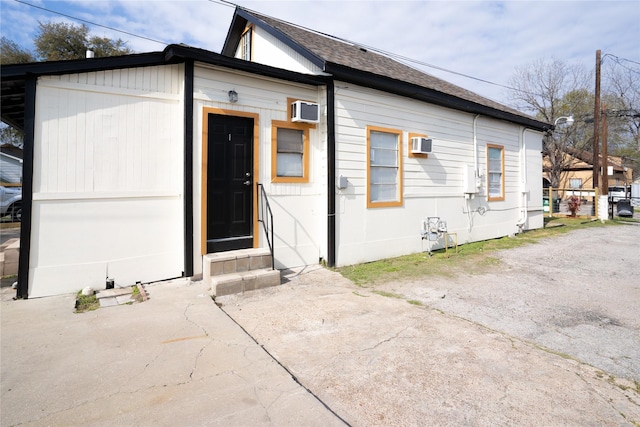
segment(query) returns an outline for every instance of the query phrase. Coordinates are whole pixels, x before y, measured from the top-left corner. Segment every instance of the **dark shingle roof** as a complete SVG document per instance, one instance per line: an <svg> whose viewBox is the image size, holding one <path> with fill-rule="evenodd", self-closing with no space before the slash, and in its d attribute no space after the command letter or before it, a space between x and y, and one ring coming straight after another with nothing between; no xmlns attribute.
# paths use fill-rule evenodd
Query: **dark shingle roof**
<svg viewBox="0 0 640 427"><path fill-rule="evenodd" d="M420 99L420 89L429 91L431 98L425 100L432 102L442 98L440 104L470 112L481 113L491 109L495 114L487 114L499 118L514 121L542 130L550 127L550 125L514 109L399 62L387 56L346 41L238 7L232 24L243 28L247 21L262 27L327 72L340 79L346 75L357 73L370 75L368 81L375 81L374 75L388 80L383 90L387 90L395 84L405 86L402 94ZM222 53L226 55L233 55L239 41L240 30L231 28L228 35ZM407 86L414 86L413 93Z"/></svg>

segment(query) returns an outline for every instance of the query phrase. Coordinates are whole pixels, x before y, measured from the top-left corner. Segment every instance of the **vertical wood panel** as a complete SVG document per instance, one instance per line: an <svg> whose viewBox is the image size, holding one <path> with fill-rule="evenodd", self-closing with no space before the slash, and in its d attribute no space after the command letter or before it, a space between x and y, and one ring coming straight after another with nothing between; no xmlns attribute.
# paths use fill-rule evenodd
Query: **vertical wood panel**
<svg viewBox="0 0 640 427"><path fill-rule="evenodd" d="M40 161L35 191L54 193L61 192L166 191L171 188L181 191L182 119L181 103L177 100L137 97L130 94L101 93L95 90L87 91L81 85L76 88L56 88L44 86L39 91L42 129L38 138L38 156ZM125 84L129 86L143 87L148 91L158 92L159 86L173 86L180 75L178 66L173 65L168 67L152 67L148 70L116 70L109 72L76 74L48 79L54 81L87 80L121 86ZM147 79L146 84L141 78Z"/></svg>

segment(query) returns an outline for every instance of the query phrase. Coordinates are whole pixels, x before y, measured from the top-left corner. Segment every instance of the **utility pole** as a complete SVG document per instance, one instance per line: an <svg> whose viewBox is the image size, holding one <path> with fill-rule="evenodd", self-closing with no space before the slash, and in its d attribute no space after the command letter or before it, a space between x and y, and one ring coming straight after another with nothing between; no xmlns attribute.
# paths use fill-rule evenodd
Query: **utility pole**
<svg viewBox="0 0 640 427"><path fill-rule="evenodd" d="M599 185L599 152L600 112L601 111L600 100L600 84L601 54L601 50L596 50L596 68L595 95L594 118L594 135L593 158L593 183L594 191Z"/></svg>
<svg viewBox="0 0 640 427"><path fill-rule="evenodd" d="M606 104L602 104L602 190L601 194L606 196L608 193L608 144L607 146L608 122Z"/></svg>

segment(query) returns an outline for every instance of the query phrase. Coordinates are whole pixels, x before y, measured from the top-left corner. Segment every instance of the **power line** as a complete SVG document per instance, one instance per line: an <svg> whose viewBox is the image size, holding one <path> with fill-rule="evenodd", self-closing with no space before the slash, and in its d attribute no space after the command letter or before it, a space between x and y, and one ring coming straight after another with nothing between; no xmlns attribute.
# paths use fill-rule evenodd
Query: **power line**
<svg viewBox="0 0 640 427"><path fill-rule="evenodd" d="M611 57L615 63L619 65L629 71L635 73L640 74L640 70L634 69L622 63L625 62L631 62L629 63L640 65L640 62L637 62L629 59L623 58L621 58L615 55L611 54L604 54L606 55L603 55L602 63L606 57Z"/></svg>
<svg viewBox="0 0 640 427"><path fill-rule="evenodd" d="M412 63L470 79L514 91L539 96L543 96L543 95L526 91L487 80L451 70L432 64L390 52L371 46L356 42L350 40L325 33L277 18L240 6L239 7L248 11L257 13L285 23L292 26L311 32L349 44L362 47L366 49L400 61ZM210 0L208 1L218 3L220 2L238 6L226 0Z"/></svg>
<svg viewBox="0 0 640 427"><path fill-rule="evenodd" d="M42 10L62 16L75 20L89 24L95 26L100 27L111 30L117 32L125 34L138 38L161 44L166 46L170 43L153 39L148 37L142 36L132 33L104 25L96 23L59 12L43 7L28 3L22 0L13 0L22 4Z"/></svg>
<svg viewBox="0 0 640 427"><path fill-rule="evenodd" d="M469 79L514 91L539 96L543 95L494 82L484 79L455 71L439 66L415 59L390 52L374 47L355 42L308 28L298 24L288 22L277 18L271 17L293 26L350 44L363 47L367 49L398 60L423 66ZM29 3L23 0L14 0L15 2L75 20L123 34L160 44L165 46L171 43L154 39L90 21L40 6ZM624 65L622 61L628 62L639 65L640 63L629 59L619 57L608 53L603 56L603 60L608 57L613 58L614 62L632 72L638 73L640 72ZM208 0L209 2L232 8L239 7L253 12L251 9L245 8L227 0Z"/></svg>

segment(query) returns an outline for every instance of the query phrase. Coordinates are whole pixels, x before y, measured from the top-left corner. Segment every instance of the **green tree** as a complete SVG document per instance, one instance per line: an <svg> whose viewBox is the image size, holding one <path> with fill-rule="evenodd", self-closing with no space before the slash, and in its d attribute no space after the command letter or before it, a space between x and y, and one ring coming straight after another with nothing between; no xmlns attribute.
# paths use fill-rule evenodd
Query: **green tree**
<svg viewBox="0 0 640 427"><path fill-rule="evenodd" d="M9 144L18 147L22 148L23 144L23 133L13 127L9 126L2 122L0 125L0 145Z"/></svg>
<svg viewBox="0 0 640 427"><path fill-rule="evenodd" d="M86 52L88 49L94 51L96 57L101 57L128 54L133 53L125 42L120 39L114 40L96 36L90 36L88 27L83 24L79 26L60 22L49 22L47 23L39 23L39 32L34 41L37 56L40 60L47 61L81 59L86 57Z"/></svg>
<svg viewBox="0 0 640 427"><path fill-rule="evenodd" d="M14 42L2 36L0 40L0 64L6 65L7 64L13 64L34 62L36 60L34 55L30 52L22 48Z"/></svg>
<svg viewBox="0 0 640 427"><path fill-rule="evenodd" d="M39 31L34 40L35 52L33 53L21 47L13 41L3 36L0 40L0 64L4 65L42 61L66 60L81 59L85 58L87 49L94 51L95 57L105 57L134 53L122 39L113 40L108 38L90 35L88 27L84 24L79 26L71 24L50 22L44 23L39 23ZM23 133L3 123L0 126L0 143L7 143L21 147L23 143Z"/></svg>
<svg viewBox="0 0 640 427"><path fill-rule="evenodd" d="M114 40L108 38L93 36L89 38L88 46L93 52L94 50L95 57L103 57L116 56L133 53L133 51L128 47L126 43L120 39Z"/></svg>

